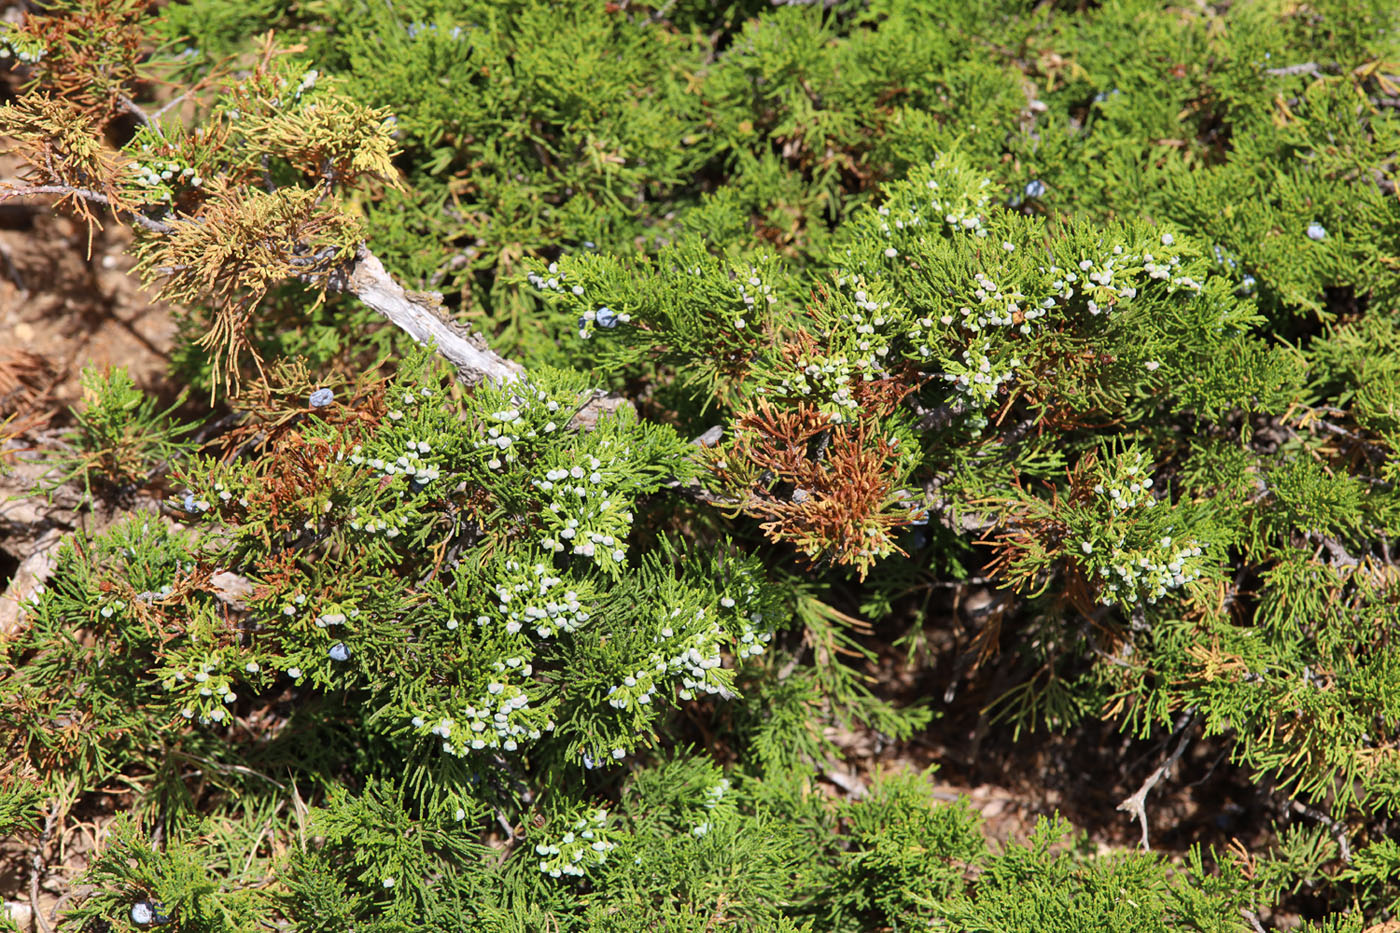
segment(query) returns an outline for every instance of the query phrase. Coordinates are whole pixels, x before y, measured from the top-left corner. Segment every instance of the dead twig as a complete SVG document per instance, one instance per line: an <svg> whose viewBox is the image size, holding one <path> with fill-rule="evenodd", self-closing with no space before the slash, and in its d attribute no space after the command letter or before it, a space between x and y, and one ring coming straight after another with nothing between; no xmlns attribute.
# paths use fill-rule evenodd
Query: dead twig
<svg viewBox="0 0 1400 933"><path fill-rule="evenodd" d="M153 233L160 234L170 233L173 229L170 225L146 216L138 212L115 208L108 197L96 191L63 185L40 185L4 190L0 190L0 202L16 198L52 195L63 197L75 197L127 216L138 225Z"/></svg>
<svg viewBox="0 0 1400 933"><path fill-rule="evenodd" d="M52 933L52 929L40 908L39 894L42 877L46 869L43 853L51 837L58 815L58 805L56 801L49 809L46 815L45 825L38 839L32 860L29 884L30 903L35 923L41 933Z"/></svg>
<svg viewBox="0 0 1400 933"><path fill-rule="evenodd" d="M1298 64L1282 67L1266 69L1264 73L1271 76L1294 76L1303 75L1320 76L1324 73L1316 62L1304 62Z"/></svg>
<svg viewBox="0 0 1400 933"><path fill-rule="evenodd" d="M1145 806L1147 795L1166 775L1184 753L1189 744L1190 737L1189 730L1196 720L1196 715L1192 713L1183 716L1178 722L1175 734L1180 736L1177 746L1165 760L1152 772L1135 793L1118 804L1117 810L1127 812L1141 823L1142 834L1142 846L1145 851L1150 851L1148 819Z"/></svg>
<svg viewBox="0 0 1400 933"><path fill-rule="evenodd" d="M1351 852L1345 826L1328 815L1295 799L1291 804L1291 809L1298 813L1309 817L1324 825L1338 842L1340 857L1344 863L1351 864Z"/></svg>

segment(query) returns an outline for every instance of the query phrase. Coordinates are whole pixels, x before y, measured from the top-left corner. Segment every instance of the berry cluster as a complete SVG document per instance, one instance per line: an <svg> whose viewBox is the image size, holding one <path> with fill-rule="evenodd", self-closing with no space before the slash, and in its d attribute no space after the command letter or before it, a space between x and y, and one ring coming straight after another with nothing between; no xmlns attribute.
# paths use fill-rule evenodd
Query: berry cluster
<svg viewBox="0 0 1400 933"><path fill-rule="evenodd" d="M442 741L441 747L445 753L458 757L486 749L514 752L520 749L522 741L536 741L555 726L544 711L531 707L529 693L519 685L507 681L508 671L529 679L532 673L531 665L523 657L513 656L497 663L499 679L486 683L485 692L460 709L460 720L448 715L437 716L430 712L413 717L412 724L420 735L437 735Z"/></svg>
<svg viewBox="0 0 1400 933"><path fill-rule="evenodd" d="M1173 536L1170 516L1151 516L1161 501L1153 495L1154 481L1148 474L1150 467L1141 451L1131 450L1112 458L1093 487L1093 504L1078 528L1080 560L1087 576L1099 586L1099 602L1104 605L1155 603L1168 594L1200 579L1207 569L1203 542L1193 537L1178 539Z"/></svg>
<svg viewBox="0 0 1400 933"><path fill-rule="evenodd" d="M564 581L545 563L536 563L528 567L515 560L505 562L506 577L494 585L498 602L493 614L483 614L475 620L481 628L500 623L507 634L516 635L528 628L541 638L552 638L561 632L574 633L589 621L591 615L584 606L585 594L581 597L577 587L572 586L559 593Z"/></svg>
<svg viewBox="0 0 1400 933"><path fill-rule="evenodd" d="M555 842L542 842L535 845L535 853L541 857L538 866L541 872L555 878L565 876L582 877L588 869L605 863L609 854L617 845L607 837L606 828L608 815L606 811L600 808L586 813L569 823L569 829Z"/></svg>
<svg viewBox="0 0 1400 933"><path fill-rule="evenodd" d="M546 495L544 512L540 513L548 535L540 542L545 548L561 553L566 552L589 559L604 569L619 568L626 560L626 538L633 520L629 498L624 494L625 478L618 473L618 464L588 452L576 450L559 450L541 464L544 473L532 481L533 486ZM605 453L611 441L604 440L598 452Z"/></svg>

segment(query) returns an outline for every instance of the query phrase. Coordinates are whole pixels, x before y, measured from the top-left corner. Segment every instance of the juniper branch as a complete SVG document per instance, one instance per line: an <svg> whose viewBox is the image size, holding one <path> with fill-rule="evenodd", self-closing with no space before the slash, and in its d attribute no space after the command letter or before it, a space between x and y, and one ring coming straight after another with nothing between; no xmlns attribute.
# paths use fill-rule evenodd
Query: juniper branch
<svg viewBox="0 0 1400 933"><path fill-rule="evenodd" d="M152 233L164 235L173 229L170 225L136 212L114 206L110 198L96 191L63 185L40 185L6 190L0 190L0 202L19 197L31 197L47 195L56 195L62 197L75 197L106 208L119 217L126 215L138 225Z"/></svg>
<svg viewBox="0 0 1400 933"><path fill-rule="evenodd" d="M513 382L524 376L524 369L519 365L472 341L469 336L443 319L438 310L440 303L436 295L408 292L386 271L382 263L366 246L361 245L352 266L341 274L333 275L330 284L333 290L352 294L422 344L432 343L439 354L452 363L469 382L488 380L501 383Z"/></svg>
<svg viewBox="0 0 1400 933"><path fill-rule="evenodd" d="M1325 813L1307 805L1299 800L1293 800L1290 807L1296 812L1316 820L1328 829L1338 843L1340 856L1344 863L1350 864L1352 860L1349 841L1346 827Z"/></svg>
<svg viewBox="0 0 1400 933"><path fill-rule="evenodd" d="M332 276L329 284L332 290L354 295L420 343L435 345L437 352L454 365L467 381L512 382L524 376L523 368L473 341L468 334L448 323L439 313L440 303L436 296L407 292L385 269L381 261L362 244L353 264L341 273ZM0 200L47 195L77 197L110 210L120 218L126 216L151 234L166 235L176 230L174 225L134 212L116 208L107 196L92 190L63 185L41 185L0 191Z"/></svg>

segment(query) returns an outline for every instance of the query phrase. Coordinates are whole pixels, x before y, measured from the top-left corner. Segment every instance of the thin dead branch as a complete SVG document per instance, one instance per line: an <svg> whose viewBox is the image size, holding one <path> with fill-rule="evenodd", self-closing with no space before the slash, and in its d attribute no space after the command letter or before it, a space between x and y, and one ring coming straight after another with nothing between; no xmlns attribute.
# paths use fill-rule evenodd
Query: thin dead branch
<svg viewBox="0 0 1400 933"><path fill-rule="evenodd" d="M1127 812L1140 822L1142 833L1142 846L1145 851L1150 851L1148 818L1145 806L1147 795L1167 774L1184 753L1190 742L1190 729L1197 719L1194 713L1183 716L1178 722L1175 734L1180 737L1176 747L1166 759L1152 772L1135 793L1118 804L1117 810Z"/></svg>

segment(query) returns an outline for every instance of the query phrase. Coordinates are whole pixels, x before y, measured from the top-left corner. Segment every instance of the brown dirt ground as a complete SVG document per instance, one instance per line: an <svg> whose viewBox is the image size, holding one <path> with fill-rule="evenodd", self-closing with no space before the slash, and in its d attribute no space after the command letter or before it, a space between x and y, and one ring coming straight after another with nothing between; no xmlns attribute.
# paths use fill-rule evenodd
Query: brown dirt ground
<svg viewBox="0 0 1400 933"><path fill-rule="evenodd" d="M123 252L131 237L120 227L95 233L89 259L86 226L36 206L10 203L0 211L0 346L33 354L43 360L53 373L49 393L55 406L71 405L80 395L78 379L84 366L125 366L140 386L164 395L164 378L175 327L167 307L150 299L129 272L134 262Z"/></svg>

